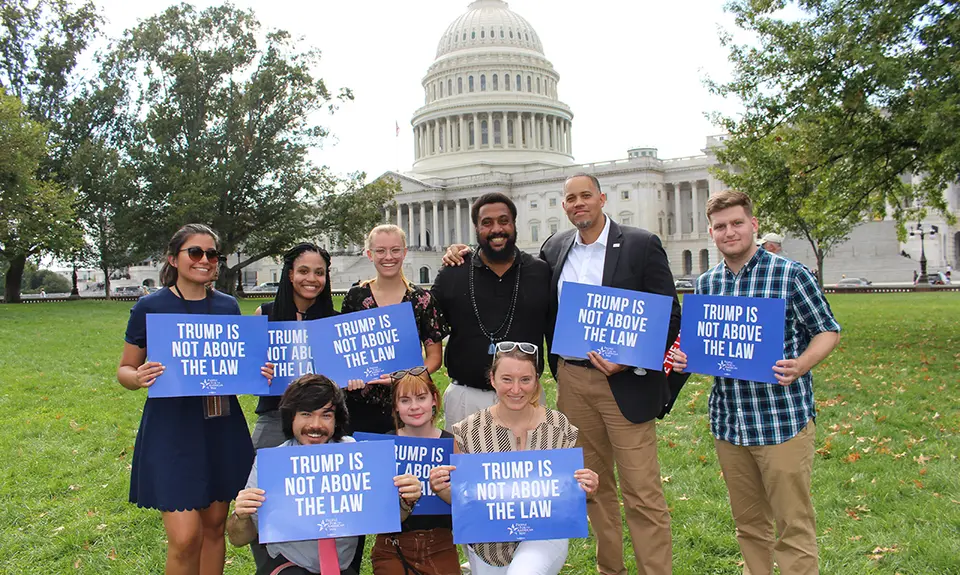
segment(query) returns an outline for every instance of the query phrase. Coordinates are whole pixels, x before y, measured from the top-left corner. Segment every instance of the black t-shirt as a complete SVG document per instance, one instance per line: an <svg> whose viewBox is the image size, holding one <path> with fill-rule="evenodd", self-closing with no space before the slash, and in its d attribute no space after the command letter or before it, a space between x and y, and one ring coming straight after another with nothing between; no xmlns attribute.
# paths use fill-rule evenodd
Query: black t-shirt
<svg viewBox="0 0 960 575"><path fill-rule="evenodd" d="M256 407L255 412L259 415L271 411L277 410L279 406L281 397L277 396L261 396ZM304 321L324 318L331 315L319 297L312 306L308 308L304 316ZM273 309L275 301L263 303L260 307L262 316L269 317ZM337 311L333 311L333 315L337 315Z"/></svg>
<svg viewBox="0 0 960 575"><path fill-rule="evenodd" d="M441 515L411 515L401 524L402 532L408 532L420 530L428 530L436 528L441 528L452 529L452 516L449 514ZM441 430L440 438L453 439L453 434L445 430ZM396 435L396 431L389 431L387 435Z"/></svg>
<svg viewBox="0 0 960 575"><path fill-rule="evenodd" d="M511 267L502 277L493 272L476 254L467 254L463 264L456 267L443 267L436 277L432 293L452 330L445 349L445 363L449 376L460 384L490 391L487 372L492 362L492 356L489 352L491 340L481 329L470 294L469 275L473 273L476 309L487 333L494 335L494 341L513 341L534 343L540 347L538 371L542 372L544 363L543 344L548 318L548 306L550 298L550 271L547 263L520 250ZM520 274L514 314L508 331L503 324L509 313L518 272Z"/></svg>

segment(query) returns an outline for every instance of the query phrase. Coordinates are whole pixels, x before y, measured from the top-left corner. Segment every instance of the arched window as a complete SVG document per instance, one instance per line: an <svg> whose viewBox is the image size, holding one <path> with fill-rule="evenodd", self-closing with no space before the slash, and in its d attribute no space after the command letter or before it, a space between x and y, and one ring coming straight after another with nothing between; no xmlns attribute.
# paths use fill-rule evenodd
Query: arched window
<svg viewBox="0 0 960 575"><path fill-rule="evenodd" d="M540 224L539 221L532 221L530 224L531 241L535 243L539 242L539 228Z"/></svg>
<svg viewBox="0 0 960 575"><path fill-rule="evenodd" d="M497 145L501 144L501 124L500 120L494 120L493 127L494 125L494 144Z"/></svg>
<svg viewBox="0 0 960 575"><path fill-rule="evenodd" d="M527 78L527 92L533 93L532 92L532 77L528 75Z"/></svg>
<svg viewBox="0 0 960 575"><path fill-rule="evenodd" d="M517 73L516 78L516 91L520 91L522 90L521 81L521 75Z"/></svg>
<svg viewBox="0 0 960 575"><path fill-rule="evenodd" d="M485 38L485 30L481 29L481 39Z"/></svg>
<svg viewBox="0 0 960 575"><path fill-rule="evenodd" d="M542 93L541 92L541 82L540 77L537 77L536 80L536 89L538 94Z"/></svg>
<svg viewBox="0 0 960 575"><path fill-rule="evenodd" d="M507 136L507 143L510 145L514 145L515 139L513 126L513 122L508 119L506 120Z"/></svg>
<svg viewBox="0 0 960 575"><path fill-rule="evenodd" d="M509 37L512 39L514 36L512 29L510 30L509 31Z"/></svg>
<svg viewBox="0 0 960 575"><path fill-rule="evenodd" d="M474 92L474 78L472 75L468 77L468 91L470 92Z"/></svg>
<svg viewBox="0 0 960 575"><path fill-rule="evenodd" d="M419 271L419 283L426 284L430 283L430 272L428 266L422 266Z"/></svg>
<svg viewBox="0 0 960 575"><path fill-rule="evenodd" d="M684 276L689 276L692 272L692 254L690 250L683 250L682 255L682 272Z"/></svg>
<svg viewBox="0 0 960 575"><path fill-rule="evenodd" d="M553 235L557 233L559 229L559 220L556 218L552 218L548 220L548 226L549 234Z"/></svg>
<svg viewBox="0 0 960 575"><path fill-rule="evenodd" d="M700 260L700 273L705 273L709 268L709 251L706 249L702 249L699 254Z"/></svg>
<svg viewBox="0 0 960 575"><path fill-rule="evenodd" d="M435 84L431 84L431 101L436 100L436 86Z"/></svg>
<svg viewBox="0 0 960 575"><path fill-rule="evenodd" d="M471 39L475 39L476 37L476 31L474 30L472 31L471 32Z"/></svg>
<svg viewBox="0 0 960 575"><path fill-rule="evenodd" d="M488 139L488 122L485 120L481 120L481 145L487 145L489 140Z"/></svg>
<svg viewBox="0 0 960 575"><path fill-rule="evenodd" d="M474 122L469 122L468 130L469 132L469 144L471 147L475 145L475 131Z"/></svg>
<svg viewBox="0 0 960 575"><path fill-rule="evenodd" d="M504 32L502 28L500 30L500 38L504 38Z"/></svg>
<svg viewBox="0 0 960 575"><path fill-rule="evenodd" d="M458 86L458 94L462 94L463 90L463 79L464 78L460 77L456 80L458 80L457 84Z"/></svg>
<svg viewBox="0 0 960 575"><path fill-rule="evenodd" d="M510 91L510 79L509 74L504 74L504 78L503 80L505 88L505 90Z"/></svg>
<svg viewBox="0 0 960 575"><path fill-rule="evenodd" d="M441 99L442 98L444 97L443 89L444 87L442 80L439 82L440 94L439 93Z"/></svg>
<svg viewBox="0 0 960 575"><path fill-rule="evenodd" d="M486 78L484 74L480 74L480 90L485 92L486 88Z"/></svg>
<svg viewBox="0 0 960 575"><path fill-rule="evenodd" d="M499 76L495 73L492 77L492 88L494 91L498 91L499 87Z"/></svg>
<svg viewBox="0 0 960 575"><path fill-rule="evenodd" d="M452 84L452 80L448 78L447 85L447 90L448 96L452 96L453 94Z"/></svg>

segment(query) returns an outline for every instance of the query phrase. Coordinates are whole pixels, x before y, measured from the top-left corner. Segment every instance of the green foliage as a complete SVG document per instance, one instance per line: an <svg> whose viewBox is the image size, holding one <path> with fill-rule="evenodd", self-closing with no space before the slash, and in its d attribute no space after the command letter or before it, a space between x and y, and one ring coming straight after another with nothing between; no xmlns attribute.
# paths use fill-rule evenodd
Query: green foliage
<svg viewBox="0 0 960 575"><path fill-rule="evenodd" d="M96 34L100 21L93 3L89 1L76 7L68 0L0 0L0 85L10 97L22 103L22 109L15 111L5 98L1 122L8 122L14 115L32 118L39 132L21 136L1 135L4 140L11 137L32 139L27 151L19 151L32 170L31 178L0 192L0 214L12 216L9 224L0 223L0 255L12 263L5 278L7 301L19 301L20 276L27 257L42 252L63 256L76 251L81 246L81 233L73 214L74 194L62 185L65 166L61 132L74 85L74 72L79 57ZM3 162L9 161L12 154L3 151ZM7 149L7 142L0 142L0 147Z"/></svg>
<svg viewBox="0 0 960 575"><path fill-rule="evenodd" d="M41 162L46 156L47 133L42 126L28 117L21 102L15 97L6 95L0 88L0 215L0 257L12 263L5 277L5 296L9 302L19 301L20 275L26 258L42 252L65 253L80 243L79 232L74 225L74 194L55 182L39 180L36 175Z"/></svg>
<svg viewBox="0 0 960 575"><path fill-rule="evenodd" d="M716 93L737 98L746 108L741 118L714 116L730 135L717 158L736 169L718 174L725 182L748 193L759 204L758 215L771 225L809 240L820 260L829 247L843 240L864 217L885 214L888 209L899 225L902 239L905 221L935 209L952 222L942 190L960 174L960 79L955 63L960 59L960 16L952 5L934 0L827 0L773 1L735 0L727 5L738 26L756 39L752 45L735 45L729 35L724 38L734 67L732 82L710 85ZM904 177L922 173L923 178L916 184ZM800 16L786 20L782 14L796 12Z"/></svg>
<svg viewBox="0 0 960 575"><path fill-rule="evenodd" d="M352 175L339 190L329 190L321 196L316 212L317 219L314 229L314 236L323 235L330 239L333 245L362 245L371 229L383 221L382 209L400 190L400 183L392 178L381 178L364 185L365 174L361 172Z"/></svg>
<svg viewBox="0 0 960 575"><path fill-rule="evenodd" d="M280 253L309 234L316 216L310 208L335 178L309 160L308 151L323 141L328 131L310 120L322 109L334 110L338 102L353 98L348 89L334 95L313 75L321 54L314 49L301 50L296 40L282 30L261 34L255 15L227 4L198 11L186 4L171 7L128 31L104 61L101 83L117 92L131 137L128 149L139 187L131 228L138 232L134 239L140 252L159 253L175 230L187 222L207 222L221 234L223 253L234 253L241 246L247 259L221 273L218 289L233 290L235 272L263 257Z"/></svg>

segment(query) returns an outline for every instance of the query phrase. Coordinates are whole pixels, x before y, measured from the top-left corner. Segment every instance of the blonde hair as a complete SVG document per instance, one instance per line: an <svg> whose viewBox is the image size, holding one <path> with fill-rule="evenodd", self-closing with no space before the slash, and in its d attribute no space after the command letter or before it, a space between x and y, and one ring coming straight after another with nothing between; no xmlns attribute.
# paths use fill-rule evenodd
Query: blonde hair
<svg viewBox="0 0 960 575"><path fill-rule="evenodd" d="M407 249L407 239L404 230L399 226L392 224L381 224L374 227L368 234L365 240L365 250L372 251L373 242L376 236L382 234L394 234L399 235L404 248ZM411 290L411 284L405 276L401 264L400 273L400 277L408 290ZM367 286L374 281L375 277L361 282L360 286Z"/></svg>

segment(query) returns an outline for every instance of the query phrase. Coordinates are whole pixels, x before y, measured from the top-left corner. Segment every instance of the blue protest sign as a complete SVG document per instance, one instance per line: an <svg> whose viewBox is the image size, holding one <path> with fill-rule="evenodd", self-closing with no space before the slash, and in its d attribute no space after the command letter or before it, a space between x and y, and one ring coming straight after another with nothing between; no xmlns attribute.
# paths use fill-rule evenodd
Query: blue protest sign
<svg viewBox="0 0 960 575"><path fill-rule="evenodd" d="M146 314L148 360L159 362L165 366L165 371L148 390L148 397L173 397L219 395L264 394L268 388L267 380L259 371L267 361L266 317L252 316L190 314Z"/></svg>
<svg viewBox="0 0 960 575"><path fill-rule="evenodd" d="M662 371L673 301L669 296L601 286L563 282L551 352L558 355L586 359L588 351L594 351L609 361L620 364Z"/></svg>
<svg viewBox="0 0 960 575"><path fill-rule="evenodd" d="M392 480L395 474L394 445L389 441L293 446L260 449L257 453L258 487L264 490L266 498L258 512L258 527L260 544L395 532L400 531L399 493Z"/></svg>
<svg viewBox="0 0 960 575"><path fill-rule="evenodd" d="M458 544L587 537L586 495L574 477L574 471L583 468L583 457L581 448L568 449L520 451L477 454L453 454L450 461L456 468L451 474L451 495L454 541Z"/></svg>
<svg viewBox="0 0 960 575"><path fill-rule="evenodd" d="M350 379L361 379L368 381L397 370L415 367L423 364L421 345L411 302L377 308L306 322L315 369L342 387L346 387Z"/></svg>
<svg viewBox="0 0 960 575"><path fill-rule="evenodd" d="M449 464L450 456L453 451L453 440L449 438L427 438L357 432L352 435L358 441L378 441L391 440L395 441L396 475L411 474L420 479L422 489L421 496L413 510L412 515L431 515L450 514L452 508L433 493L429 480L430 470L436 466Z"/></svg>
<svg viewBox="0 0 960 575"><path fill-rule="evenodd" d="M688 357L687 371L697 373L759 382L778 383L772 368L778 360L783 359L785 321L785 300L777 298L759 298L728 296L698 295L684 295L681 325L681 347Z"/></svg>
<svg viewBox="0 0 960 575"><path fill-rule="evenodd" d="M303 375L314 373L314 368L312 356L307 337L307 329L304 322L290 321L270 322L267 329L268 341L268 361L275 364L275 372L273 380L266 395L282 395L288 385L293 381Z"/></svg>

